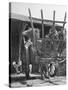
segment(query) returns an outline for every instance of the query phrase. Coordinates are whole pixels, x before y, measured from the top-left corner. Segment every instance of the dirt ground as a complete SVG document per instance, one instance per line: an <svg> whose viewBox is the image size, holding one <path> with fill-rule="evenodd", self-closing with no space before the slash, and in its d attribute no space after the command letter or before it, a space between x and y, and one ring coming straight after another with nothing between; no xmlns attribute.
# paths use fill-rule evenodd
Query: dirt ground
<svg viewBox="0 0 68 90"><path fill-rule="evenodd" d="M30 79L28 81L25 77L25 74L15 74L11 75L11 87L15 88L18 87L32 87L45 86L58 85L62 85L66 84L66 77L64 76L57 76L59 77L56 76L52 78L48 79L41 80L41 78L40 74L32 74L30 75Z"/></svg>

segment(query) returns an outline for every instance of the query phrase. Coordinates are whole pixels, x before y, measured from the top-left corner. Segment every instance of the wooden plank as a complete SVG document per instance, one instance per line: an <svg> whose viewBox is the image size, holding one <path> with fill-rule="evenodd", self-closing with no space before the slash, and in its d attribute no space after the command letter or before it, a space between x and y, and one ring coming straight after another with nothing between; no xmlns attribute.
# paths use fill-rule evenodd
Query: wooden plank
<svg viewBox="0 0 68 90"><path fill-rule="evenodd" d="M42 25L42 38L44 38L44 28L43 17L43 10L41 8L41 13Z"/></svg>
<svg viewBox="0 0 68 90"><path fill-rule="evenodd" d="M33 24L33 22L30 9L28 9L29 13L30 20L33 33L33 44L35 47L35 32Z"/></svg>

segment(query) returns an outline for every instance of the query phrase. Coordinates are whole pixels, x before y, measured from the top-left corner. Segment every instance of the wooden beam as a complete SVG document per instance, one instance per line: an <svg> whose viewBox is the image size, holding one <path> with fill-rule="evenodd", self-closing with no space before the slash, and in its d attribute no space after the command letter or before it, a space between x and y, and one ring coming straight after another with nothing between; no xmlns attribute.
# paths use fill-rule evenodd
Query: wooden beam
<svg viewBox="0 0 68 90"><path fill-rule="evenodd" d="M29 13L30 20L33 33L33 44L35 47L35 32L33 24L33 22L30 9L28 9Z"/></svg>
<svg viewBox="0 0 68 90"><path fill-rule="evenodd" d="M41 21L43 20L39 18L32 17L33 22L34 20ZM43 19L44 22L53 22L53 20ZM54 21L56 23L66 23L66 21L56 21L58 20ZM30 18L30 17L29 16L29 18Z"/></svg>
<svg viewBox="0 0 68 90"><path fill-rule="evenodd" d="M44 28L43 17L43 10L41 8L41 14L42 26L42 38L44 38Z"/></svg>

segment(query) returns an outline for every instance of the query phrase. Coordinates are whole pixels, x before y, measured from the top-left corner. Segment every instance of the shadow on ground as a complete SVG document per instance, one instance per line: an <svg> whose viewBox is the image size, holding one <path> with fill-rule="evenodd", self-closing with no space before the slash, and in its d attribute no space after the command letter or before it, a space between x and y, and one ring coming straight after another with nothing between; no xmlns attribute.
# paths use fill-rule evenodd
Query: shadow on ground
<svg viewBox="0 0 68 90"><path fill-rule="evenodd" d="M27 80L32 80L41 79L41 77L39 76L36 77L32 76L34 77L29 77L29 79L26 79L25 75L24 77L11 77L11 83L19 82L20 83L24 85L27 84Z"/></svg>

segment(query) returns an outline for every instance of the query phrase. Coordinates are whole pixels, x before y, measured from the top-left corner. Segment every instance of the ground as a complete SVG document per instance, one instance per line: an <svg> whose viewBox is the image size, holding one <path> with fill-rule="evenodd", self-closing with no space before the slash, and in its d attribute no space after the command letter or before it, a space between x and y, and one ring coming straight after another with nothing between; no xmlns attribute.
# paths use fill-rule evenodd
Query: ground
<svg viewBox="0 0 68 90"><path fill-rule="evenodd" d="M33 87L41 86L45 86L58 85L62 85L66 84L66 77L64 76L57 76L59 77L56 76L52 78L49 79L51 80L47 79L41 80L40 75L41 74L32 74L31 73L30 78L31 79L27 80L26 81L25 74L15 74L11 75L12 82L11 83L11 87L31 87L35 86Z"/></svg>

